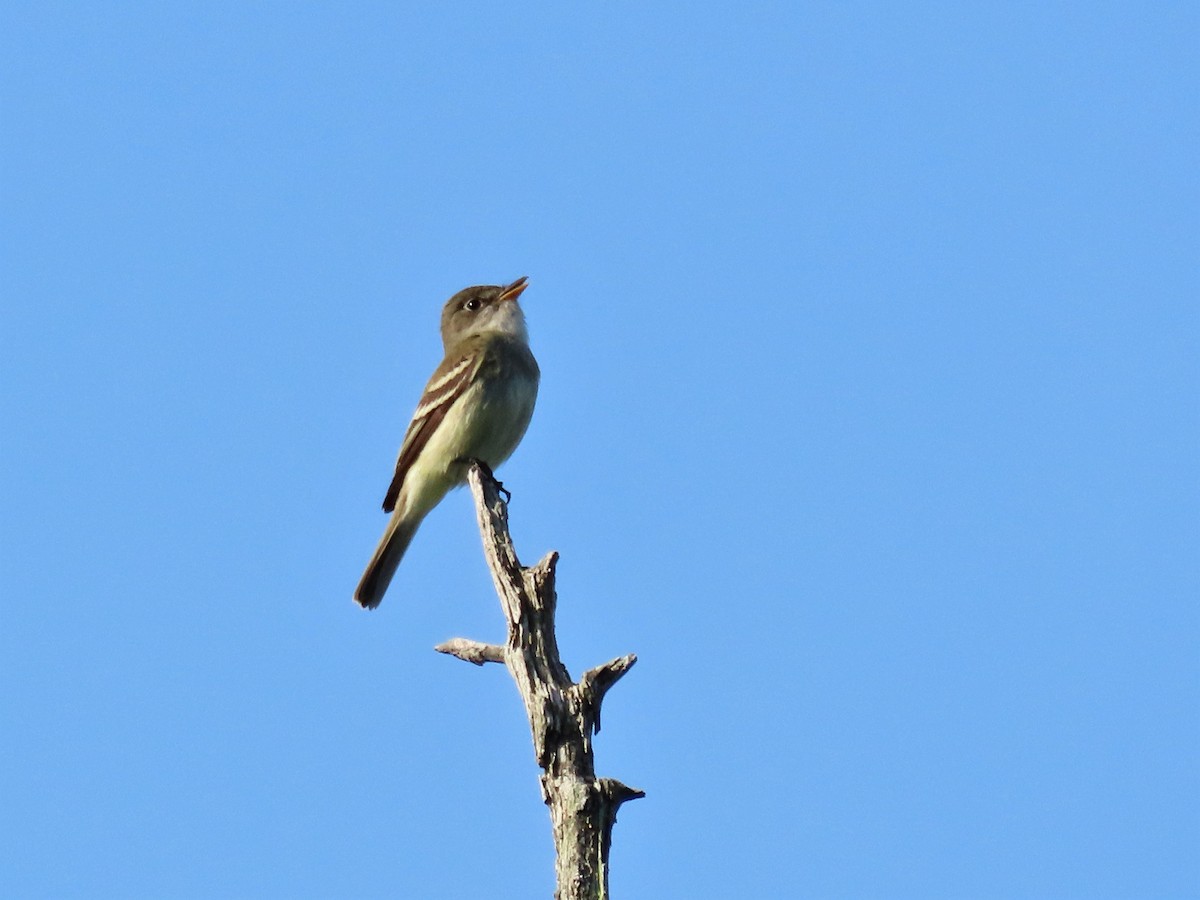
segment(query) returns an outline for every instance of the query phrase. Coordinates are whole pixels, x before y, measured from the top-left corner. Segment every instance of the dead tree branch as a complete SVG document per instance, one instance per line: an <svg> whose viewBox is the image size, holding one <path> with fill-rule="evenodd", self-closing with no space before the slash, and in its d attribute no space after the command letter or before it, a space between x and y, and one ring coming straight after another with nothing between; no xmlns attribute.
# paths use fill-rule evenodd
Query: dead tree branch
<svg viewBox="0 0 1200 900"><path fill-rule="evenodd" d="M542 769L542 796L550 811L557 858L557 900L600 900L608 897L609 849L617 811L622 803L645 794L614 779L595 777L591 736L600 730L600 707L607 692L636 662L636 655L629 654L588 670L578 682L573 682L559 655L555 631L555 570L558 554L553 551L531 568L520 565L508 528L507 509L496 480L477 464L471 464L468 479L476 507L485 555L509 627L504 646L455 637L434 649L474 664L503 661L516 683L529 719L536 761Z"/></svg>

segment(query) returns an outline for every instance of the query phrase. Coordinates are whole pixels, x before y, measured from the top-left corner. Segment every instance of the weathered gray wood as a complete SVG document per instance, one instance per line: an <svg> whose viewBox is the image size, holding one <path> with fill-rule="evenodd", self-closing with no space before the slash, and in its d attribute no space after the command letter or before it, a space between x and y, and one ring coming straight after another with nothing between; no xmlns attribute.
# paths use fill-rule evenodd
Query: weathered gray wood
<svg viewBox="0 0 1200 900"><path fill-rule="evenodd" d="M434 649L473 663L504 662L518 687L529 720L537 763L542 769L542 797L549 808L556 850L557 900L601 900L608 897L608 867L612 829L621 803L645 794L614 779L595 777L591 736L600 731L600 710L605 694L637 661L632 653L588 670L578 682L573 682L559 655L555 631L555 567L559 555L553 551L531 568L522 567L513 546L507 520L507 506L492 475L477 464L470 465L468 481L474 499L486 558L509 627L504 646L455 637Z"/></svg>
<svg viewBox="0 0 1200 900"><path fill-rule="evenodd" d="M455 638L434 647L435 651L451 655L479 666L487 662L505 663L506 648L500 645L488 644L464 638Z"/></svg>

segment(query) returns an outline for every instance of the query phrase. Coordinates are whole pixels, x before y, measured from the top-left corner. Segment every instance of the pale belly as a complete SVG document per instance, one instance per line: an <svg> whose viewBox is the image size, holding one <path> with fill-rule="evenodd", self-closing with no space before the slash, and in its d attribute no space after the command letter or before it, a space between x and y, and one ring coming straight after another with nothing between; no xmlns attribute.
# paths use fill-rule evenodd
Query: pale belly
<svg viewBox="0 0 1200 900"><path fill-rule="evenodd" d="M528 427L536 400L537 382L525 379L511 379L503 388L493 388L484 394L481 385L472 386L467 395L460 399L438 428L406 477L403 492L406 507L427 511L437 504L449 489L465 480L466 468L459 460L480 459L494 470L512 454Z"/></svg>

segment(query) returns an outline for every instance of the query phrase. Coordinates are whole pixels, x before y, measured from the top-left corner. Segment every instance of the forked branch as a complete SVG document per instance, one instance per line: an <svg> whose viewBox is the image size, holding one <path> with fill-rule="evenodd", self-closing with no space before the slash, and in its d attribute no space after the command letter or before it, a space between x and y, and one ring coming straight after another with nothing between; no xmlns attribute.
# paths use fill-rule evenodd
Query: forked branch
<svg viewBox="0 0 1200 900"><path fill-rule="evenodd" d="M509 629L504 646L455 637L434 649L480 666L487 662L503 662L516 682L529 719L537 763L543 770L542 795L550 810L557 857L557 900L600 900L608 897L609 850L617 809L627 800L643 797L645 793L613 779L595 777L591 737L600 730L600 709L606 693L637 661L632 653L590 669L575 683L560 659L555 632L555 567L559 555L553 551L531 568L522 566L514 549L507 521L507 503L500 496L501 488L485 467L472 463L467 477L474 500L485 554Z"/></svg>

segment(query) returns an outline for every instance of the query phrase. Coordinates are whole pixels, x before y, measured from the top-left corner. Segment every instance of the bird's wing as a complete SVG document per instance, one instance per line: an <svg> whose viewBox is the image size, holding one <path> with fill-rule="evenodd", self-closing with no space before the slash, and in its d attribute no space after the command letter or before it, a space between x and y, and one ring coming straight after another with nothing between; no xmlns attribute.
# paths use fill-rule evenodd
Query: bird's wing
<svg viewBox="0 0 1200 900"><path fill-rule="evenodd" d="M472 347L460 354L448 355L431 376L408 428L398 455L394 476L383 502L383 510L389 513L393 511L406 474L446 416L447 412L465 392L475 378L485 354Z"/></svg>

